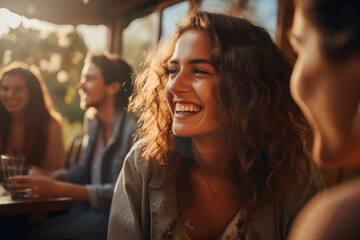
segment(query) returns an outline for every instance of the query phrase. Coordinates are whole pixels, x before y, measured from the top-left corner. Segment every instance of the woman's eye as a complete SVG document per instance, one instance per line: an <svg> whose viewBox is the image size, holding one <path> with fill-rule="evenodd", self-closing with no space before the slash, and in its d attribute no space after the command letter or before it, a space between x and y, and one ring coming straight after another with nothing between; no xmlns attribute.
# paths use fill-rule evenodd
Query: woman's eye
<svg viewBox="0 0 360 240"><path fill-rule="evenodd" d="M206 71L199 69L195 69L194 72L196 74L205 74L210 75L210 73Z"/></svg>
<svg viewBox="0 0 360 240"><path fill-rule="evenodd" d="M173 68L172 68L168 70L168 74L170 75L173 75L177 73L177 69Z"/></svg>

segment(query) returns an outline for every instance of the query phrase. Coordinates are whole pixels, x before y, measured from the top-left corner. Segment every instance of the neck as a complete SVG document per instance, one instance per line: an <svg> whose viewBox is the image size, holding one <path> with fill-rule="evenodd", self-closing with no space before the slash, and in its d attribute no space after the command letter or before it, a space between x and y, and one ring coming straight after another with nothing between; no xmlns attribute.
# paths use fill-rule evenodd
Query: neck
<svg viewBox="0 0 360 240"><path fill-rule="evenodd" d="M24 114L22 113L15 113L17 114L13 114L12 113L11 118L12 123L17 123L15 124L23 123L24 121Z"/></svg>
<svg viewBox="0 0 360 240"><path fill-rule="evenodd" d="M97 114L104 128L105 141L106 145L112 136L113 132L113 130L111 124L113 118L116 112L114 107L114 103L110 102L111 103L108 102L107 104L103 104L101 107L97 108Z"/></svg>
<svg viewBox="0 0 360 240"><path fill-rule="evenodd" d="M220 177L222 177L226 175L232 155L228 146L226 137L223 132L219 132L210 136L192 139L192 147L196 163L201 170L205 175L210 175Z"/></svg>
<svg viewBox="0 0 360 240"><path fill-rule="evenodd" d="M111 104L107 103L108 104L104 104L97 108L97 114L102 123L106 126L110 124L116 112L115 109L114 105L112 102Z"/></svg>

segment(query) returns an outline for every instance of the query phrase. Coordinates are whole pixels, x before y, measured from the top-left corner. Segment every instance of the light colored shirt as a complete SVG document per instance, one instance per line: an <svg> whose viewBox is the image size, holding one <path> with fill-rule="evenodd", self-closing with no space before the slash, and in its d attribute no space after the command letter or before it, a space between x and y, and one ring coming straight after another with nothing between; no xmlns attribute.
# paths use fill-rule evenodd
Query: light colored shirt
<svg viewBox="0 0 360 240"><path fill-rule="evenodd" d="M245 210L241 209L226 228L224 232L216 240L238 240L236 239L251 240L250 234L246 231L245 222ZM191 240L186 231L186 227L187 228L193 229L193 227L189 227L187 223L190 221L183 215L181 216L177 216L176 221L174 221L162 235L161 240L170 240L168 239L177 240Z"/></svg>
<svg viewBox="0 0 360 240"><path fill-rule="evenodd" d="M162 180L163 170L158 163L145 159L141 159L140 155L142 150L141 145L143 140L139 140L133 147L127 156L115 187L113 200L111 206L108 234L108 240L127 239L137 240L148 239L157 240L162 238L162 236L175 220L178 214L176 197L163 187ZM270 202L257 211L257 215L250 224L252 229L258 236L262 240L285 240L293 220L299 210L312 196L324 187L323 179L318 168L314 167L310 177L310 184L305 181L300 180L294 184L293 193L288 202L283 207Z"/></svg>
<svg viewBox="0 0 360 240"><path fill-rule="evenodd" d="M92 184L101 184L101 166L104 152L106 147L105 145L104 136L104 132L102 127L99 127L99 130L97 138L97 143L96 141L94 152L92 161L91 174L91 180Z"/></svg>

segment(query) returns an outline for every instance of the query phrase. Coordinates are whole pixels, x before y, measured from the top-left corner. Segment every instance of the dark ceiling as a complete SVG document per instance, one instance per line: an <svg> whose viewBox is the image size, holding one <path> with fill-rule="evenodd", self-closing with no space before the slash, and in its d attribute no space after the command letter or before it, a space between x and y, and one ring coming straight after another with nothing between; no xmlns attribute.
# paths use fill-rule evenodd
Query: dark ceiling
<svg viewBox="0 0 360 240"><path fill-rule="evenodd" d="M129 14L141 11L141 9L148 8L155 5L160 2L165 2L160 0L0 0L0 8L6 8L20 15L23 15L28 18L35 18L58 24L70 24L74 25L83 24L88 24L92 25L101 24L107 24L111 22L114 17L121 15L129 15Z"/></svg>

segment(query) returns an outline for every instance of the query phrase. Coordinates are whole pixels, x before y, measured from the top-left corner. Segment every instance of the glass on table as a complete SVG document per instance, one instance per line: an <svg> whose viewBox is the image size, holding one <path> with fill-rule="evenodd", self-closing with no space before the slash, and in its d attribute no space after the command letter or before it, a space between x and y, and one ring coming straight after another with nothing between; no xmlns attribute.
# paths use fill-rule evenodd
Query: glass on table
<svg viewBox="0 0 360 240"><path fill-rule="evenodd" d="M8 166L19 167L23 167L25 162L25 156L21 155L19 155L3 154L5 155L1 155L1 162L3 178L3 186L5 190L9 191L9 180L7 168Z"/></svg>
<svg viewBox="0 0 360 240"><path fill-rule="evenodd" d="M36 167L31 165L25 165L21 166L7 166L7 172L9 180L9 190L12 198L16 199L23 198L27 198L29 195L30 190L31 192L31 188L20 188L22 189L14 188L11 186L14 184L18 184L18 182L16 180L12 179L12 177L22 175L28 175L30 171L31 170L36 169Z"/></svg>

